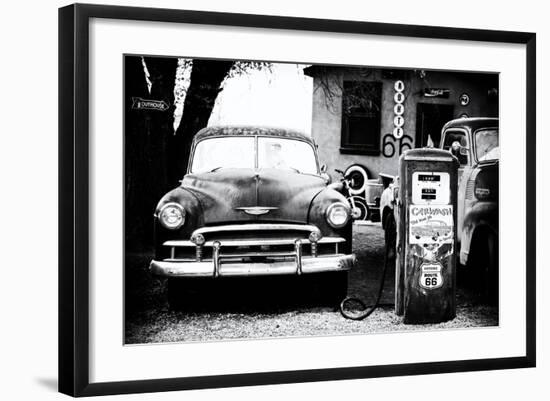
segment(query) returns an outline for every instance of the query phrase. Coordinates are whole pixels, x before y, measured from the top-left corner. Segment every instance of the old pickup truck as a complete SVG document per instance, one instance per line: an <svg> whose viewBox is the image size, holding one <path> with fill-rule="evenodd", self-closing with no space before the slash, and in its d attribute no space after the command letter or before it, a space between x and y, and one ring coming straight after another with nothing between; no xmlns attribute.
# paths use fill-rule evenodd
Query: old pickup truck
<svg viewBox="0 0 550 401"><path fill-rule="evenodd" d="M459 160L457 206L457 234L459 246L459 262L464 268L471 285L478 290L489 303L494 304L498 303L498 279L499 175L499 119L478 117L476 118L460 118L447 122L443 128L439 147L452 153ZM396 240L396 227L395 206L398 196L396 180L384 190L381 197L380 208L387 246L394 249Z"/></svg>

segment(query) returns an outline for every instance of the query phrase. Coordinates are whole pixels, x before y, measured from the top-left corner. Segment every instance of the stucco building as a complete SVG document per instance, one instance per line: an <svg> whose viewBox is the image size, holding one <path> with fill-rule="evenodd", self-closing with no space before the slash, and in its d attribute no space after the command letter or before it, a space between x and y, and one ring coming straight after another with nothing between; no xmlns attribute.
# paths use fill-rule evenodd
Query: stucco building
<svg viewBox="0 0 550 401"><path fill-rule="evenodd" d="M304 69L304 73L314 79L312 122L312 135L319 146L320 161L328 166L328 171L335 179L334 168L342 169L357 163L366 167L370 178L377 178L379 173L397 175L399 157L405 150L429 145L438 146L442 126L449 120L463 116L485 116L498 117L498 73L472 73L445 71L311 66Z"/></svg>

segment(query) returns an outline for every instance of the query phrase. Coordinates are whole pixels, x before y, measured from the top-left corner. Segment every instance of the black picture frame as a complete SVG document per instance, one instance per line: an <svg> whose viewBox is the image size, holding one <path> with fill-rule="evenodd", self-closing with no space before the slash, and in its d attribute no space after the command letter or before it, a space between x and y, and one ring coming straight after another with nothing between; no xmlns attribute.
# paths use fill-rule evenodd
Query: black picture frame
<svg viewBox="0 0 550 401"><path fill-rule="evenodd" d="M333 20L147 8L78 4L59 8L59 391L72 396L84 396L273 384L395 376L534 367L536 362L535 270L536 266L536 150L536 35L532 33ZM526 48L526 149L527 155L526 178L526 318L526 354L520 357L406 364L238 374L114 382L89 383L89 278L89 141L88 119L89 96L89 23L91 18L149 21L310 31L478 41L523 44Z"/></svg>

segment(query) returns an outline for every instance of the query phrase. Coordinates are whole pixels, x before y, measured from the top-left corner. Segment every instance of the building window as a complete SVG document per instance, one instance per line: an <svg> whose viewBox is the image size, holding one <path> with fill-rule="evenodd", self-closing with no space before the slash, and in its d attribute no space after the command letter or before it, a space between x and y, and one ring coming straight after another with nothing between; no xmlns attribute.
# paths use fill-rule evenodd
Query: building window
<svg viewBox="0 0 550 401"><path fill-rule="evenodd" d="M342 101L342 114L341 153L372 155L378 155L380 151L381 98L382 86L381 82L349 81L344 81Z"/></svg>

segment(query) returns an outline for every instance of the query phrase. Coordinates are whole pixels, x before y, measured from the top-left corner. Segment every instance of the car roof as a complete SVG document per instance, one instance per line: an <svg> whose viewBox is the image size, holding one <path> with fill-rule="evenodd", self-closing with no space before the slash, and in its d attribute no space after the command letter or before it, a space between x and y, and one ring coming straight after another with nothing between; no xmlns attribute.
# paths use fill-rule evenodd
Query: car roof
<svg viewBox="0 0 550 401"><path fill-rule="evenodd" d="M279 137L303 140L311 144L315 143L311 137L301 132L289 129L272 127L254 126L212 126L201 129L195 136L193 141L197 142L210 137L229 136L266 136Z"/></svg>
<svg viewBox="0 0 550 401"><path fill-rule="evenodd" d="M452 120L448 122L444 125L443 130L450 128L467 128L472 131L474 131L480 128L489 127L499 127L499 119L491 117L471 117L469 118L459 118Z"/></svg>

